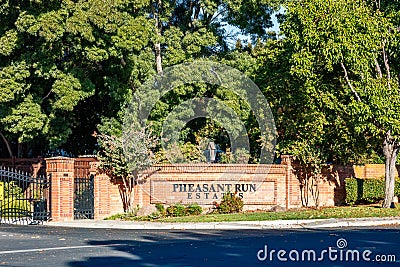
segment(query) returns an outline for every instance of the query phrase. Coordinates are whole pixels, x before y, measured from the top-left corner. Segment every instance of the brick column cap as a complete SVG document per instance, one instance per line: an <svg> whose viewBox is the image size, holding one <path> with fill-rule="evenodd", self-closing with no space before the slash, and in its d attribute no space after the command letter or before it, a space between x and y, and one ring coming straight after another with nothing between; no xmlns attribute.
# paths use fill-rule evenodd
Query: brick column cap
<svg viewBox="0 0 400 267"><path fill-rule="evenodd" d="M53 157L51 158L47 158L45 159L46 163L46 171L49 172L74 172L74 164L75 160L74 158L62 157Z"/></svg>
<svg viewBox="0 0 400 267"><path fill-rule="evenodd" d="M71 161L75 161L75 158L66 157L62 156L59 156L55 157L45 158L46 161L59 160Z"/></svg>
<svg viewBox="0 0 400 267"><path fill-rule="evenodd" d="M281 161L282 159L281 163L287 165L291 165L293 157L292 155L281 155Z"/></svg>

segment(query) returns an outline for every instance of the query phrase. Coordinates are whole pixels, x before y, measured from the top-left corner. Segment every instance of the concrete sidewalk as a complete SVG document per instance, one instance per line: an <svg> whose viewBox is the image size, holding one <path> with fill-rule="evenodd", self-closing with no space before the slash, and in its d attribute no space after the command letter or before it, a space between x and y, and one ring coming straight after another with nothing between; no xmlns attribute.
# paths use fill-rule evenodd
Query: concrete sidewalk
<svg viewBox="0 0 400 267"><path fill-rule="evenodd" d="M159 229L164 230L171 230L175 229L188 230L216 229L225 230L254 229L288 229L311 228L329 228L352 227L394 226L396 225L400 226L400 217L390 217L388 218L363 218L341 219L321 219L299 220L286 220L264 221L248 221L226 222L192 223L172 223L150 222L127 221L107 220L77 220L69 222L51 222L45 223L46 226L67 227L90 228L103 228L122 229L145 230L155 230Z"/></svg>

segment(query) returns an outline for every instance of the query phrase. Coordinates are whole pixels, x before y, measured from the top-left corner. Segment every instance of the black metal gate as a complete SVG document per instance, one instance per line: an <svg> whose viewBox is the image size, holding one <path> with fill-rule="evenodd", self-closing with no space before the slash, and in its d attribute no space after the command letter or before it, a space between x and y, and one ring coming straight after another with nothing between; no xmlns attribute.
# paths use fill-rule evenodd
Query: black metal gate
<svg viewBox="0 0 400 267"><path fill-rule="evenodd" d="M74 183L74 219L94 219L94 176L90 175L89 177L85 178L75 178Z"/></svg>
<svg viewBox="0 0 400 267"><path fill-rule="evenodd" d="M10 168L0 167L0 223L34 224L38 224L50 219L50 180L52 180L45 176L33 177L30 174L13 169Z"/></svg>

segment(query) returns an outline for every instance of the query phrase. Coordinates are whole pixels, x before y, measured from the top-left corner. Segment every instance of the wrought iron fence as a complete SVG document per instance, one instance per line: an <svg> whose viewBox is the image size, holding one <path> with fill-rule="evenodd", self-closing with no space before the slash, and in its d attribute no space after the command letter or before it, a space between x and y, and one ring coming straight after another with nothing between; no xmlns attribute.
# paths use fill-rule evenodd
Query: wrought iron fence
<svg viewBox="0 0 400 267"><path fill-rule="evenodd" d="M89 177L83 178L75 178L74 181L74 219L94 219L94 176L90 175Z"/></svg>
<svg viewBox="0 0 400 267"><path fill-rule="evenodd" d="M34 177L25 172L5 167L0 167L0 223L27 224L38 224L50 219L50 194L51 178L44 175L36 177Z"/></svg>

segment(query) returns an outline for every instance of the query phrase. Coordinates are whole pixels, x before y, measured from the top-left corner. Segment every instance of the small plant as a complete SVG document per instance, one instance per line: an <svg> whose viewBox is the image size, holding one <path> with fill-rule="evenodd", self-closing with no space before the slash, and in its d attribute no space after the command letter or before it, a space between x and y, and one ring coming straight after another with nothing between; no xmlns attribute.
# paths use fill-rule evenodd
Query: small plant
<svg viewBox="0 0 400 267"><path fill-rule="evenodd" d="M146 220L151 221L159 219L164 217L164 214L163 214L158 211L152 213L146 217Z"/></svg>
<svg viewBox="0 0 400 267"><path fill-rule="evenodd" d="M186 207L181 204L176 204L169 206L166 210L166 212L167 216L174 217L179 217L188 215L187 212Z"/></svg>
<svg viewBox="0 0 400 267"><path fill-rule="evenodd" d="M191 215L200 215L202 212L203 211L201 207L197 204L191 204L186 207L186 209L188 214Z"/></svg>
<svg viewBox="0 0 400 267"><path fill-rule="evenodd" d="M185 206L181 204L175 204L166 208L164 215L168 216L169 217L180 217L190 215L200 215L202 212L203 211L201 207L197 204L192 204Z"/></svg>
<svg viewBox="0 0 400 267"><path fill-rule="evenodd" d="M214 204L216 213L226 214L231 213L237 213L242 211L243 210L243 206L244 204L242 199L235 194L233 193L228 192L226 193L225 193L222 200L219 204L217 203Z"/></svg>
<svg viewBox="0 0 400 267"><path fill-rule="evenodd" d="M220 163L226 163L224 164L231 163L232 159L233 155L232 157L232 153L230 149L231 148L227 148L225 153L221 153L220 158Z"/></svg>
<svg viewBox="0 0 400 267"><path fill-rule="evenodd" d="M22 188L18 186L18 184L14 181L9 181L11 182L6 182L4 185L4 198L22 198L23 194L23 192Z"/></svg>
<svg viewBox="0 0 400 267"><path fill-rule="evenodd" d="M206 162L206 159L202 152L198 146L189 142L185 143L176 144L174 143L170 145L164 150L157 152L155 156L158 163L163 163L169 162L178 163L195 163Z"/></svg>
<svg viewBox="0 0 400 267"><path fill-rule="evenodd" d="M161 215L165 215L166 211L164 205L160 203L157 203L155 206L159 214L160 213Z"/></svg>

